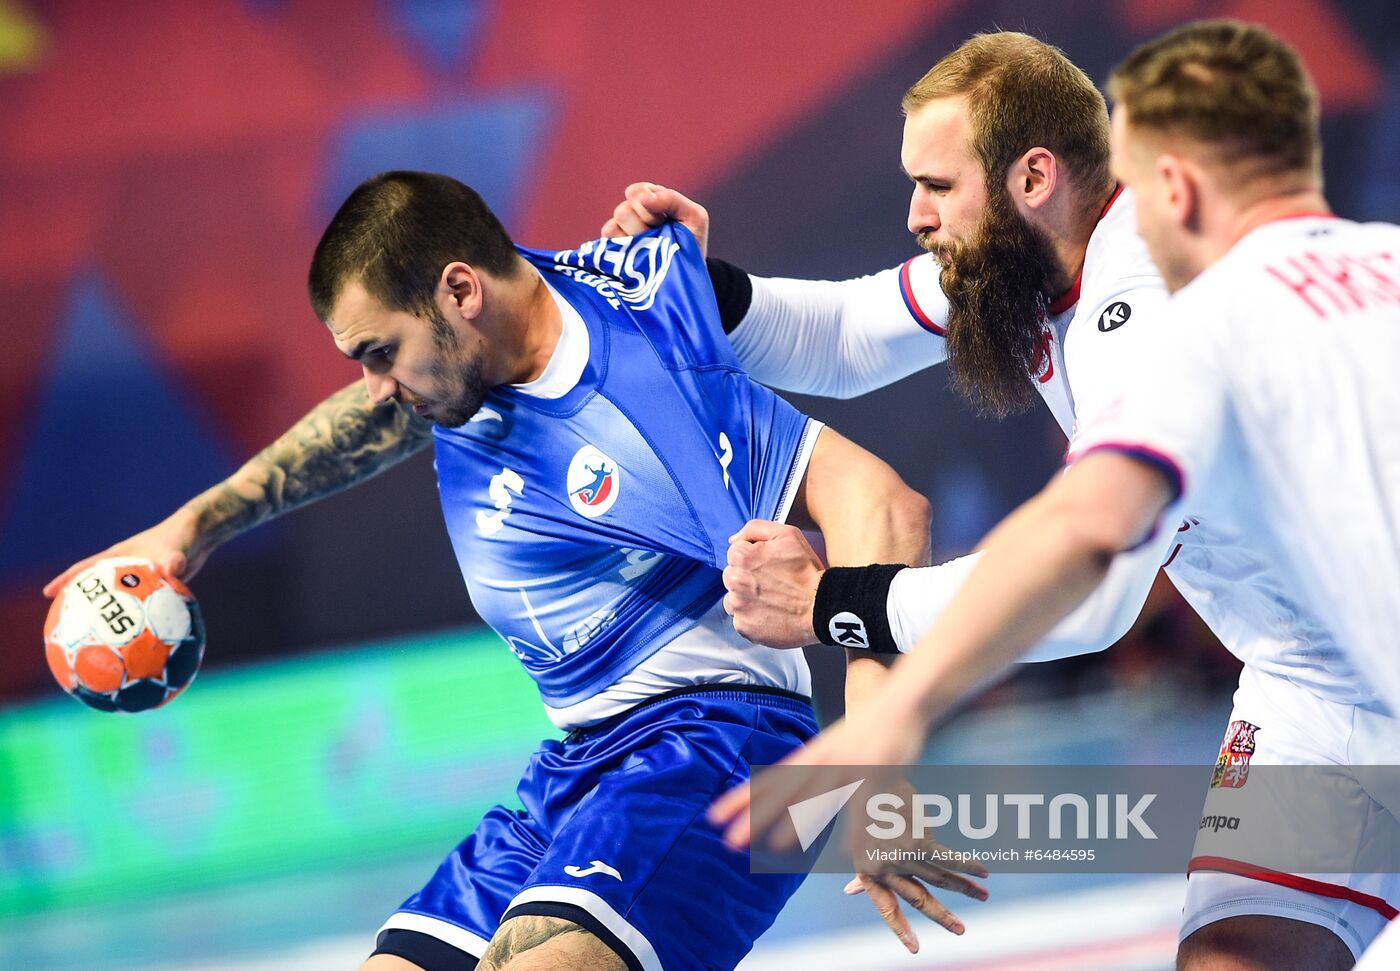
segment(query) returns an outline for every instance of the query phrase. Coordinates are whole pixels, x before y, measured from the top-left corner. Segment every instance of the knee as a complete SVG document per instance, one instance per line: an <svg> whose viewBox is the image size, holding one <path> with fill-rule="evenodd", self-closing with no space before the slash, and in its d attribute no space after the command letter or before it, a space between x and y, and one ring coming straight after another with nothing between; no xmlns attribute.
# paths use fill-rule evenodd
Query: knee
<svg viewBox="0 0 1400 971"><path fill-rule="evenodd" d="M1203 925L1180 943L1177 958L1177 971L1345 971L1353 966L1355 960L1346 944L1333 932L1322 926L1286 918L1258 915L1229 918Z"/></svg>
<svg viewBox="0 0 1400 971"><path fill-rule="evenodd" d="M626 965L611 947L580 925L562 918L531 915L521 915L503 922L490 942L477 967L477 971L604 971L626 971Z"/></svg>

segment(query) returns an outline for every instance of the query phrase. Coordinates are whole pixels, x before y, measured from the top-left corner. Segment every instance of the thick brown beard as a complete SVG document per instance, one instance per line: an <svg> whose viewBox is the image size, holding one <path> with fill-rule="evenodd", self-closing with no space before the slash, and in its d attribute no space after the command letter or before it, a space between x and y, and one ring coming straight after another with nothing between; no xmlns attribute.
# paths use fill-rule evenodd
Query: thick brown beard
<svg viewBox="0 0 1400 971"><path fill-rule="evenodd" d="M991 195L980 224L970 240L951 249L927 246L943 264L940 281L949 303L946 342L951 383L956 392L972 404L979 414L1000 418L1026 411L1037 399L1031 375L1045 310L1047 284L1054 272L1055 258L1049 239L1015 212L1005 191Z"/></svg>

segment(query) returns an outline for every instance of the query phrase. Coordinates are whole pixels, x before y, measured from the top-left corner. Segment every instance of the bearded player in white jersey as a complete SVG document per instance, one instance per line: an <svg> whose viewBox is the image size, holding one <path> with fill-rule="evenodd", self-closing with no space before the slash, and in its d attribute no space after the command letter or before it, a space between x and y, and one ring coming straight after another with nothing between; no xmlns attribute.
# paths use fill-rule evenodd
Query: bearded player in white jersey
<svg viewBox="0 0 1400 971"><path fill-rule="evenodd" d="M853 714L791 760L808 765L895 763L918 756L930 722L1054 630L1124 560L1123 550L1150 548L1166 534L1176 556L1168 572L1225 643L1247 663L1221 758L1232 764L1393 764L1400 760L1400 727L1383 705L1400 706L1400 657L1392 637L1400 622L1400 442L1400 392L1386 370L1400 348L1400 229L1353 224L1331 217L1321 192L1316 97L1295 55L1262 29L1214 21L1184 28L1137 51L1114 75L1116 174L1135 191L1141 231L1174 297L1143 323L1138 351L1119 360L1114 389L1089 403L1079 395L1074 332L1067 334L1068 367L1080 426L1071 443L1071 469L990 535L966 582L911 653ZM1262 872L1245 860L1196 860L1189 886L1179 966L1189 968L1346 968L1394 915L1400 887L1395 874L1322 875ZM1357 780L1354 810L1369 827L1394 830L1394 794ZM748 840L747 793L739 790L716 807L737 841ZM746 605L758 570L734 570ZM1189 513L1190 530L1171 535L1179 512ZM1307 841L1308 834L1277 833L1279 841Z"/></svg>
<svg viewBox="0 0 1400 971"><path fill-rule="evenodd" d="M1132 193L1119 196L1106 170L1107 115L1091 84L1054 50L1018 34L978 36L935 66L907 95L903 163L915 186L909 225L935 259L918 258L883 274L838 284L753 279L749 310L730 337L755 377L795 391L856 394L948 357L955 384L994 414L1014 410L1038 390L1066 431L1107 427L1146 363L1156 367L1162 338L1164 288L1136 234ZM1113 560L1101 589L1088 582L1055 616L1088 597L1065 621L1015 645L1045 658L1101 648L1119 637L1139 610L1158 563L1165 559L1173 581L1246 667L1222 754L1231 763L1396 762L1398 730L1337 647L1353 645L1261 536L1255 518L1188 502L1185 521ZM731 550L728 605L740 630L765 643L792 646L818 639L879 652L907 646L943 609L980 556L921 570L826 571L796 532L751 523ZM1264 874L1219 857L1194 861L1178 958L1183 968L1345 968L1393 914L1394 877ZM1296 114L1292 126L1271 130L1212 190L1212 201L1267 160L1264 186L1275 186L1272 166L1318 178L1315 100L1290 54L1280 68ZM664 214L703 226L704 211L672 191L639 183L615 212L613 230L634 231ZM941 705L980 683L990 667L970 664L935 633L919 660L938 669ZM907 676L894 683L865 679L849 697L855 720L884 721L887 702L913 693ZM830 764L871 762L870 737L843 727L806 757ZM914 757L923 728L884 756L893 760ZM1127 491L1093 498L1085 507L1095 513L1106 500L1155 499ZM1239 52L1226 41L1205 63ZM1008 596L1007 584L991 579L992 599ZM1181 376L1164 370L1164 381L1184 387ZM1105 141L1082 136L1099 124Z"/></svg>

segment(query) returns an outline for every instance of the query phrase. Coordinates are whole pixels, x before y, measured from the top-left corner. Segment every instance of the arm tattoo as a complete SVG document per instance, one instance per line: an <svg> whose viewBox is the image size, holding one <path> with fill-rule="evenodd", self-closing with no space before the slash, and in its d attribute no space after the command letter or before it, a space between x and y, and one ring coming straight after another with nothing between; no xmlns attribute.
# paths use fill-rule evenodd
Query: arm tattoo
<svg viewBox="0 0 1400 971"><path fill-rule="evenodd" d="M363 481L420 451L432 440L432 426L395 402L373 406L362 382L356 382L328 397L232 476L192 501L201 536L213 546L269 519Z"/></svg>

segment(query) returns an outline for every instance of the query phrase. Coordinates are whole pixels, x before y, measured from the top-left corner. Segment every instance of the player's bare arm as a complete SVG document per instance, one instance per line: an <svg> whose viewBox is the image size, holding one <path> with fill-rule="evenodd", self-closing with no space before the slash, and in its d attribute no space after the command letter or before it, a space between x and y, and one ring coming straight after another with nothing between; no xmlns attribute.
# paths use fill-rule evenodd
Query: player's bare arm
<svg viewBox="0 0 1400 971"><path fill-rule="evenodd" d="M172 575L189 580L214 550L233 537L272 518L363 481L420 451L431 441L431 424L394 401L373 405L361 380L330 395L227 479L195 497L162 522L68 568L44 587L45 596L52 596L76 573L101 556L130 555L146 557Z"/></svg>
<svg viewBox="0 0 1400 971"><path fill-rule="evenodd" d="M986 537L981 560L935 624L895 666L870 704L852 712L784 762L811 766L900 765L915 757L923 746L929 727L956 704L1003 672L1087 596L1103 578L1114 555L1144 540L1172 498L1172 485L1158 468L1113 451L1087 455L1004 521ZM715 803L709 816L714 823L729 823L725 839L738 847L770 832L778 819L749 815L749 792L746 786L731 791ZM828 779L819 771L803 779L802 787L817 793Z"/></svg>
<svg viewBox="0 0 1400 971"><path fill-rule="evenodd" d="M923 565L930 560L928 533L930 510L926 498L909 488L888 464L828 428L823 430L812 455L792 518L821 530L830 562L837 565L895 562ZM823 564L797 527L764 521L751 521L733 539L724 576L728 592L725 603L740 633L772 646L799 647L812 642L812 598ZM901 899L952 933L961 933L965 925L929 892L928 886L950 890L978 899L986 899L985 889L960 871L931 865L917 874L859 873L848 887L848 892L865 892L885 923L911 953L919 949L917 937L900 904ZM848 712L865 708L883 681L891 660L862 651L847 651L846 700ZM985 871L974 865L964 871L985 877Z"/></svg>
<svg viewBox="0 0 1400 971"><path fill-rule="evenodd" d="M908 488L888 464L828 429L819 441L803 485L802 510L823 533L829 563L834 566L861 565L874 562L925 565L931 561L929 538L930 509L926 499ZM901 905L901 900L953 934L964 932L963 922L927 889L932 886L979 899L986 899L986 889L966 875L986 876L985 869L973 864L964 871L931 865L914 872L896 873L859 872L847 887L848 892L863 892L890 929L910 953L918 952L919 940ZM866 710L882 684L896 655L875 655L863 650L847 650L845 697L847 712ZM808 570L786 600L795 611L788 619L806 640L810 638L815 584L821 573ZM792 530L750 549L758 565L770 542L779 556L798 557L796 546L807 542L800 532Z"/></svg>
<svg viewBox="0 0 1400 971"><path fill-rule="evenodd" d="M191 501L186 508L194 515L200 540L213 547L261 523L363 481L420 451L431 439L431 425L394 401L372 404L363 382L357 381L331 395L230 477Z"/></svg>
<svg viewBox="0 0 1400 971"><path fill-rule="evenodd" d="M835 566L887 562L925 565L930 559L928 528L931 514L927 500L907 486L887 463L827 427L818 439L791 516L794 522L815 527L822 533L828 561ZM812 629L812 600L824 566L798 526L754 520L734 536L724 577L728 593L724 603L741 635L770 647L799 648L818 641Z"/></svg>
<svg viewBox="0 0 1400 971"><path fill-rule="evenodd" d="M1085 456L987 536L982 559L942 615L898 666L899 678L891 678L880 701L896 701L901 709L919 713L923 727L946 714L955 703L1000 674L1086 598L1104 578L1115 555L1146 540L1172 496L1172 485L1161 471L1134 458L1110 451Z"/></svg>

